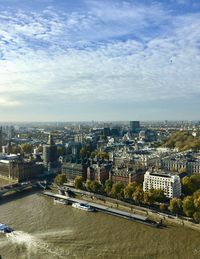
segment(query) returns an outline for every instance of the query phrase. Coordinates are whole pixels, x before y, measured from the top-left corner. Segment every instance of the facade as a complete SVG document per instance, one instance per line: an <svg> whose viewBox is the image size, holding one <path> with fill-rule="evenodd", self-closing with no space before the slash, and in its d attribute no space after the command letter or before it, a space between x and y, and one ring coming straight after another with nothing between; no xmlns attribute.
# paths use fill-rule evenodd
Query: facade
<svg viewBox="0 0 200 259"><path fill-rule="evenodd" d="M19 182L25 180L30 180L35 178L42 174L44 169L43 164L37 164L33 162L27 162L16 160L0 160L0 177L7 179L13 180Z"/></svg>
<svg viewBox="0 0 200 259"><path fill-rule="evenodd" d="M143 187L143 191L146 192L150 191L152 189L159 189L163 190L165 195L169 198L180 197L181 193L181 184L180 177L177 175L173 175L169 173L161 172L147 171L144 176Z"/></svg>
<svg viewBox="0 0 200 259"><path fill-rule="evenodd" d="M86 181L87 169L87 165L77 164L78 163L73 163L67 162L69 163L63 163L62 168L62 173L66 174L67 179L72 180L74 180L77 176L81 176L83 179L83 181Z"/></svg>
<svg viewBox="0 0 200 259"><path fill-rule="evenodd" d="M112 166L111 164L103 164L99 165L97 164L93 164L87 168L87 179L92 181L96 180L97 181L101 184L104 184L107 179L108 181Z"/></svg>
<svg viewBox="0 0 200 259"><path fill-rule="evenodd" d="M54 168L58 167L57 166L57 147L54 142L51 134L49 134L49 138L47 144L43 146L43 159L44 165L47 169L47 166L49 169Z"/></svg>
<svg viewBox="0 0 200 259"><path fill-rule="evenodd" d="M186 157L185 158L167 157L165 158L163 158L160 162L160 167L166 170L171 171L184 171L188 173L189 174L196 173L200 173L200 160L198 159L190 159Z"/></svg>
<svg viewBox="0 0 200 259"><path fill-rule="evenodd" d="M125 186L133 182L142 183L144 178L144 174L142 170L137 170L133 168L123 167L117 167L113 169L111 174L110 179L113 183L122 182Z"/></svg>

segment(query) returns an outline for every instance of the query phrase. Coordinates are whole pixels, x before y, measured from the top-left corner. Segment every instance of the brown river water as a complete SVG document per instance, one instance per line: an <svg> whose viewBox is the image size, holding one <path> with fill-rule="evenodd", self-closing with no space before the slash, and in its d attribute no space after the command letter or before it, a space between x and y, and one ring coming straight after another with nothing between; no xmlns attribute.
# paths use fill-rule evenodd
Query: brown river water
<svg viewBox="0 0 200 259"><path fill-rule="evenodd" d="M186 259L200 258L200 232L181 226L169 226L163 229L154 228L120 218L98 212L93 213L87 212L73 208L69 205L54 205L51 198L43 196L38 193L29 192L22 194L17 194L0 200L0 223L4 223L15 229L13 233L5 235L0 234L0 254L3 259L33 259L92 258L132 258L141 259L139 258L153 259L157 258Z"/></svg>

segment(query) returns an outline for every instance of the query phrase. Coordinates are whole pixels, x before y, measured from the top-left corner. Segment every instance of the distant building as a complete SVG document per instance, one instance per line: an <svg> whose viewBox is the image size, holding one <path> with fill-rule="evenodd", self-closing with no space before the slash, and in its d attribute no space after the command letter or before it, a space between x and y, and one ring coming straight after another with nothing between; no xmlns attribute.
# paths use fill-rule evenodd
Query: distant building
<svg viewBox="0 0 200 259"><path fill-rule="evenodd" d="M138 121L130 121L130 132L133 133L138 133L140 130L140 122Z"/></svg>
<svg viewBox="0 0 200 259"><path fill-rule="evenodd" d="M50 169L53 168L57 167L58 164L56 163L58 162L57 159L57 147L54 142L51 134L49 134L49 138L47 144L43 146L43 159L44 165L45 167Z"/></svg>
<svg viewBox="0 0 200 259"><path fill-rule="evenodd" d="M151 171L147 171L144 176L143 187L143 191L146 192L150 191L152 189L159 189L163 190L165 195L169 198L180 197L181 193L181 183L180 178L178 175L174 175L170 173L161 172Z"/></svg>

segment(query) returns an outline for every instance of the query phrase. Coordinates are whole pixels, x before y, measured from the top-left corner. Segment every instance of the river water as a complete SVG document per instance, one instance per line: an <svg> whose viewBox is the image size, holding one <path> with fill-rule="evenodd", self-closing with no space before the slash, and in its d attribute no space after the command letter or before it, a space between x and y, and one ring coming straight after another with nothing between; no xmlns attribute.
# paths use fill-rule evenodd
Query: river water
<svg viewBox="0 0 200 259"><path fill-rule="evenodd" d="M12 197L7 198L0 200L0 222L7 224L15 229L13 233L5 235L0 234L0 254L3 259L30 259L89 258L134 258L138 259L143 258L149 259L162 258L188 258L186 259L200 258L200 232L192 230L188 228L179 226L170 226L164 229L158 229L136 223L120 218L98 212L94 213L90 213L73 208L69 205L54 205L52 199L37 193L27 193L23 194L18 194Z"/></svg>

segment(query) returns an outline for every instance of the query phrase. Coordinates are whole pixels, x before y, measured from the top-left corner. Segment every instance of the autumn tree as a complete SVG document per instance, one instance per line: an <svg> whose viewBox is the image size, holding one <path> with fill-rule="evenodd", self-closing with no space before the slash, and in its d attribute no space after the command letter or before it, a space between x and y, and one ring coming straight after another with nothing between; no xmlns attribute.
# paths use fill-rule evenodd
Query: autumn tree
<svg viewBox="0 0 200 259"><path fill-rule="evenodd" d="M82 189L83 185L83 180L81 176L76 176L76 178L74 180L74 184L75 188L80 189Z"/></svg>
<svg viewBox="0 0 200 259"><path fill-rule="evenodd" d="M182 211L182 203L181 199L177 198L172 198L170 201L169 209L172 213L176 214L180 214Z"/></svg>
<svg viewBox="0 0 200 259"><path fill-rule="evenodd" d="M60 174L59 174L54 178L54 182L58 185L62 185L67 182L67 179L66 174L62 173Z"/></svg>

